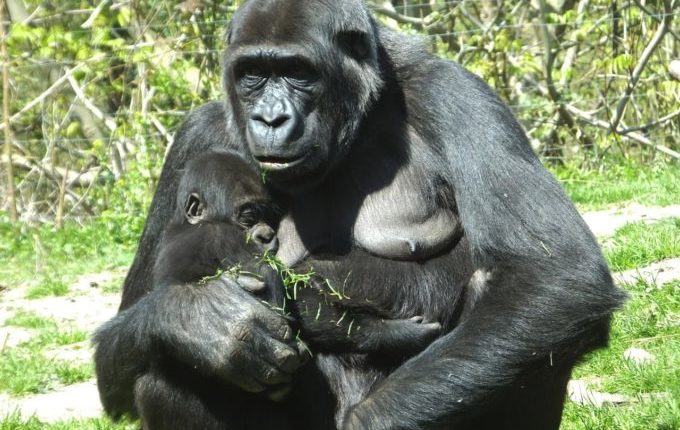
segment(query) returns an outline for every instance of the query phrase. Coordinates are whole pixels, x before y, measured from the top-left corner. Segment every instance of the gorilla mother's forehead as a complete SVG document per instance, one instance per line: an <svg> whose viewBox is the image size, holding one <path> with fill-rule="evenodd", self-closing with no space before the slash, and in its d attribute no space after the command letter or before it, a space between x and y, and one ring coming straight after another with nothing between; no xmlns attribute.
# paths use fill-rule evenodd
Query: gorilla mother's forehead
<svg viewBox="0 0 680 430"><path fill-rule="evenodd" d="M247 0L235 14L230 25L230 43L241 45L253 45L265 43L277 44L291 42L310 41L316 39L326 39L333 36L340 31L362 31L369 32L372 26L370 15L362 0Z"/></svg>

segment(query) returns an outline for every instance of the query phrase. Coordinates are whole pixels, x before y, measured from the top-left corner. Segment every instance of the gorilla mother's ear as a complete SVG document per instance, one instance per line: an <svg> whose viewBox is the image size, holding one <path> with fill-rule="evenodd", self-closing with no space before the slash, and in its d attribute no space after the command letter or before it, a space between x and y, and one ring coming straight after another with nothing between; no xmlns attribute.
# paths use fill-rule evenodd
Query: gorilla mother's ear
<svg viewBox="0 0 680 430"><path fill-rule="evenodd" d="M190 224L197 224L205 219L205 207L200 197L197 193L191 193L188 197L184 207L184 212L186 220Z"/></svg>
<svg viewBox="0 0 680 430"><path fill-rule="evenodd" d="M337 39L340 46L346 53L358 61L362 61L369 57L371 48L369 35L362 31L349 30L351 31L342 31L337 35Z"/></svg>

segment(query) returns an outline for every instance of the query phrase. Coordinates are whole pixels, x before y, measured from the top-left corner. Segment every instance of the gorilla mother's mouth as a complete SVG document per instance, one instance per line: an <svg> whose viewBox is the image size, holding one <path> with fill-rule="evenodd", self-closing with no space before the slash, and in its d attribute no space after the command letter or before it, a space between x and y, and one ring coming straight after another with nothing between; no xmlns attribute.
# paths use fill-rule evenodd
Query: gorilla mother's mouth
<svg viewBox="0 0 680 430"><path fill-rule="evenodd" d="M254 157L257 162L262 170L271 171L275 172L288 170L300 164L307 158L307 154L302 154L304 155L289 157L263 156L256 156Z"/></svg>

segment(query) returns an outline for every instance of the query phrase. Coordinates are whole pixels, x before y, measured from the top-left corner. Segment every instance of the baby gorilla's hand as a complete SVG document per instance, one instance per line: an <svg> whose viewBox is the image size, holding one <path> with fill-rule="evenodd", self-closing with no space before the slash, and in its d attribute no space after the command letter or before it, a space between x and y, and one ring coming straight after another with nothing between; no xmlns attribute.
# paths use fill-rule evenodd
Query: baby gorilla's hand
<svg viewBox="0 0 680 430"><path fill-rule="evenodd" d="M388 345L394 345L394 348L403 351L418 352L423 349L437 337L441 332L441 325L437 322L427 322L421 315L406 319L384 320L385 328L382 336L385 336L384 342L388 343Z"/></svg>

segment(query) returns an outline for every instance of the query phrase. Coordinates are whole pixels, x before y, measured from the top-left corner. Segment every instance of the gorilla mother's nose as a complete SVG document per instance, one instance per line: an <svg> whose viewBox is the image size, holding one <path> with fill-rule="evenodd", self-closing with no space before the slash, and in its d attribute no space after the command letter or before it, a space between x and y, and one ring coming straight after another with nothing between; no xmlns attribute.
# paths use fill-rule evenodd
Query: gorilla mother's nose
<svg viewBox="0 0 680 430"><path fill-rule="evenodd" d="M283 97L263 101L256 106L251 113L250 118L249 125L251 136L257 140L259 144L267 146L269 145L276 146L289 142L300 123L301 118L292 102L288 98Z"/></svg>

